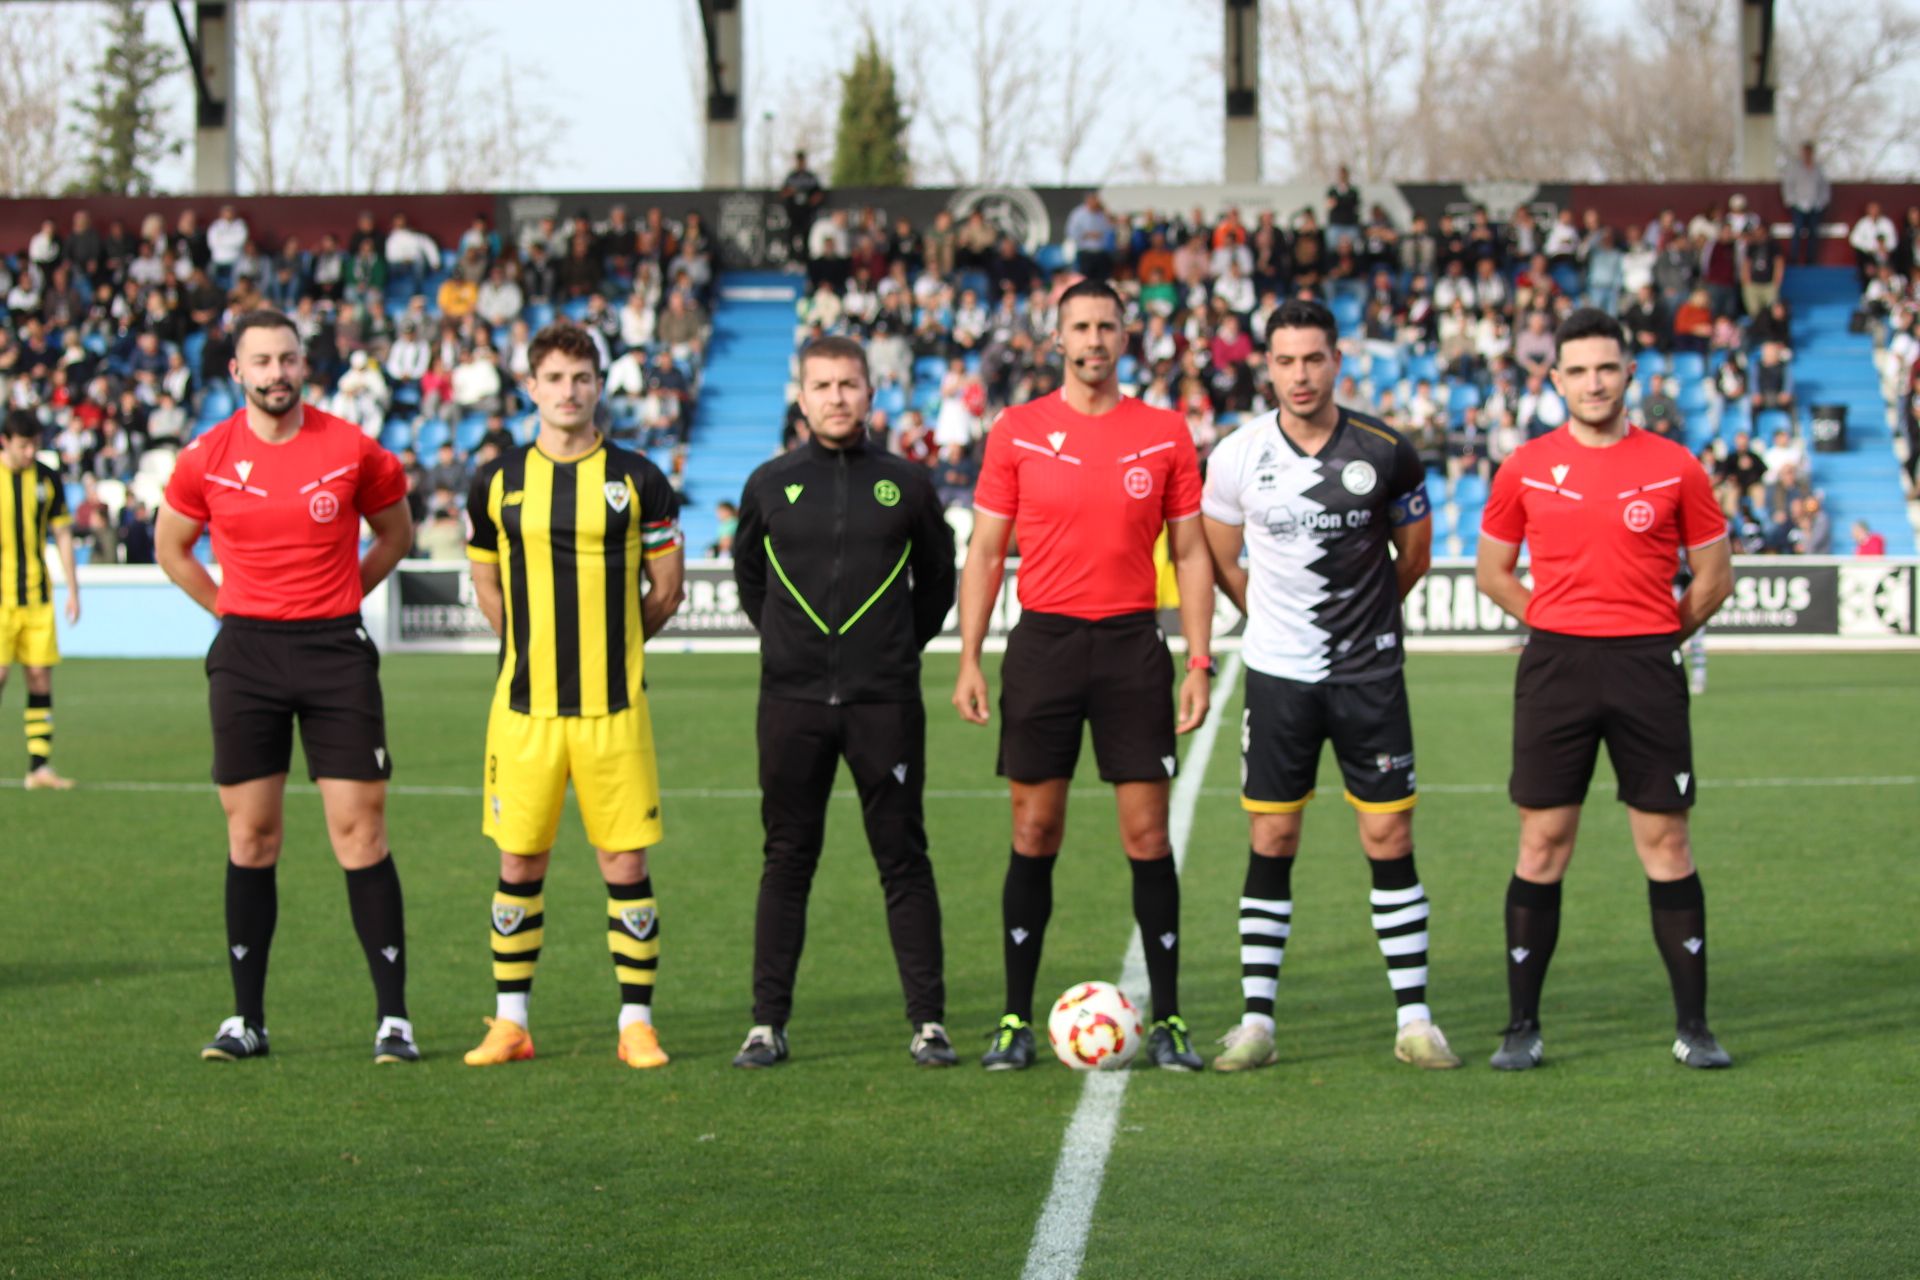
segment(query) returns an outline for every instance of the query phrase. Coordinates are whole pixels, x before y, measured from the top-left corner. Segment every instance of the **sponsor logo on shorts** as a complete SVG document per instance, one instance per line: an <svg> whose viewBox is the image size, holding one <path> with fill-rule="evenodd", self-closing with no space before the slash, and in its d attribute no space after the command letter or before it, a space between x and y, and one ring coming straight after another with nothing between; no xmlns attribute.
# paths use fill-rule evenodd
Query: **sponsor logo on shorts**
<svg viewBox="0 0 1920 1280"><path fill-rule="evenodd" d="M900 501L902 496L899 487L892 481L883 479L875 483L873 491L875 500L884 507L895 507Z"/></svg>
<svg viewBox="0 0 1920 1280"><path fill-rule="evenodd" d="M1654 525L1656 517L1655 509L1651 503L1643 499L1636 499L1626 505L1623 511L1623 521L1628 529L1637 533L1644 533Z"/></svg>
<svg viewBox="0 0 1920 1280"><path fill-rule="evenodd" d="M609 481L604 484L603 490L609 505L615 513L623 513L627 508L631 499L631 492L628 485L623 481Z"/></svg>
<svg viewBox="0 0 1920 1280"><path fill-rule="evenodd" d="M526 909L519 905L497 903L492 906L492 920L496 931L504 935L510 935L525 921Z"/></svg>
<svg viewBox="0 0 1920 1280"><path fill-rule="evenodd" d="M1413 753L1398 755L1386 753L1378 753L1375 758L1376 767L1380 773L1389 773L1398 769L1410 769L1414 763L1414 757Z"/></svg>
<svg viewBox="0 0 1920 1280"><path fill-rule="evenodd" d="M1123 485L1127 494L1136 500L1148 498L1153 493L1153 474L1148 468L1141 466L1132 466L1123 475Z"/></svg>
<svg viewBox="0 0 1920 1280"><path fill-rule="evenodd" d="M655 907L624 908L620 913L620 919L631 934L638 938L645 938L654 925L656 917Z"/></svg>
<svg viewBox="0 0 1920 1280"><path fill-rule="evenodd" d="M340 508L339 500L330 492L322 490L313 494L309 503L310 516L317 523L330 523L338 516Z"/></svg>
<svg viewBox="0 0 1920 1280"><path fill-rule="evenodd" d="M1371 493L1377 484L1377 472L1371 464L1364 460L1354 460L1344 467L1341 474L1342 484L1350 493L1361 496Z"/></svg>
<svg viewBox="0 0 1920 1280"><path fill-rule="evenodd" d="M658 805L654 805L649 808L646 814L646 821L653 821L659 818L660 811Z"/></svg>

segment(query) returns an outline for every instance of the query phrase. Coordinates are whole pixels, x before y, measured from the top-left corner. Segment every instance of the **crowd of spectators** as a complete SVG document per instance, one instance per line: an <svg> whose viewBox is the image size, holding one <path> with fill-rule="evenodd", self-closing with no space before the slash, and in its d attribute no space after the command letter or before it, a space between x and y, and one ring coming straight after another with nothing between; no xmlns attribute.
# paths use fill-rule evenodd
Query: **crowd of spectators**
<svg viewBox="0 0 1920 1280"><path fill-rule="evenodd" d="M240 204L227 204L203 227L194 211L97 226L84 208L63 228L47 220L18 254L0 260L0 402L37 413L44 425L43 452L69 483L83 548L102 559L150 560L151 520L177 449L239 407L228 371L232 322L253 307L274 306L292 316L309 356L308 400L361 426L403 458L423 554L459 558L459 513L472 471L524 432L526 352L533 334L557 314L577 319L600 346L609 377L606 426L616 438L649 449L676 480L681 477L708 334L714 264L713 248L697 212L675 222L653 207L637 220L615 206L604 220L547 218L505 237L482 215L445 247L395 213L382 224L372 212L310 244L289 237L268 248Z"/></svg>
<svg viewBox="0 0 1920 1280"><path fill-rule="evenodd" d="M966 505L987 433L1000 410L1054 390L1062 375L1050 343L1056 275L1064 271L1108 279L1126 300L1129 349L1119 370L1127 391L1184 415L1202 459L1220 437L1273 403L1259 343L1267 316L1287 297L1308 296L1332 306L1344 332L1341 403L1381 417L1415 442L1455 549L1469 549L1493 472L1520 443L1558 427L1568 414L1549 377L1556 324L1576 305L1598 306L1623 320L1638 364L1629 411L1645 429L1683 441L1711 474L1746 551L1809 551L1831 541L1810 474L1793 377L1793 314L1780 294L1787 254L1742 195L1698 212L1665 211L1643 224L1608 226L1596 211L1516 209L1500 222L1484 206L1399 222L1378 205L1366 206L1343 171L1319 209L1116 214L1092 194L1067 219L1064 247L1034 254L976 214L958 223L945 211L920 228L869 209L836 209L811 224L795 346L827 333L866 341L875 385L874 438L932 469L950 503ZM789 447L806 433L795 409L784 432ZM1920 355L1920 328L1907 313L1904 340Z"/></svg>

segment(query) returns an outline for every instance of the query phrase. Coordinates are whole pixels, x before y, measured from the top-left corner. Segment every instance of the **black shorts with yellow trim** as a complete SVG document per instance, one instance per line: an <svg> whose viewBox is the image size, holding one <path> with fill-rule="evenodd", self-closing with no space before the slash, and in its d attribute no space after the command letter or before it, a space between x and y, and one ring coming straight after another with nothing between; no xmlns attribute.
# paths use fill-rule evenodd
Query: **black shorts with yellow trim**
<svg viewBox="0 0 1920 1280"><path fill-rule="evenodd" d="M1402 672L1360 682L1299 682L1248 669L1242 720L1242 808L1253 814L1299 813L1313 797L1323 745L1331 741L1343 775L1348 802L1362 812L1400 812L1412 809L1417 802L1412 725Z"/></svg>
<svg viewBox="0 0 1920 1280"><path fill-rule="evenodd" d="M663 832L658 774L649 710L644 698L628 708L604 716L531 716L512 710L503 695L496 697L489 718L485 763L483 830L504 853L530 856L550 851L556 839L568 783L572 783L588 839L596 849L627 853L657 844Z"/></svg>

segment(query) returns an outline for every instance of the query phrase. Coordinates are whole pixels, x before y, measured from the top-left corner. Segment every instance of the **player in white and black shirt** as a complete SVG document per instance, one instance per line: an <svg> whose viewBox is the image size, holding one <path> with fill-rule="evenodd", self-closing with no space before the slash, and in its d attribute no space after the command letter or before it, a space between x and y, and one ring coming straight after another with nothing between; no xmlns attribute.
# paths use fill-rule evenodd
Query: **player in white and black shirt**
<svg viewBox="0 0 1920 1280"><path fill-rule="evenodd" d="M1410 442L1376 419L1343 410L1332 400L1341 364L1334 317L1319 304L1293 300L1269 318L1265 349L1279 410L1250 420L1217 446L1210 460L1201 511L1219 585L1248 617L1241 650L1248 671L1243 722L1242 805L1251 820L1251 855L1240 907L1243 1020L1225 1036L1216 1069L1243 1070L1277 1062L1272 1009L1291 919L1291 870L1325 742L1334 745L1372 873L1372 918L1398 1007L1397 1058L1426 1068L1459 1066L1426 1003L1428 902L1415 870L1411 830L1416 797L1411 723L1403 678L1401 599L1429 568L1432 528L1421 463Z"/></svg>

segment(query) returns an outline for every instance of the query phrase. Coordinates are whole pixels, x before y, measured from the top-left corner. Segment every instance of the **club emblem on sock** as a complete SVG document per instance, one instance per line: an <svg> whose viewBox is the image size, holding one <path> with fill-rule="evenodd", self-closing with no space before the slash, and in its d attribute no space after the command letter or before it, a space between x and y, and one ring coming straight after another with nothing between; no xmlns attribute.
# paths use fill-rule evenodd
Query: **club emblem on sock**
<svg viewBox="0 0 1920 1280"><path fill-rule="evenodd" d="M1010 930L1010 936L1016 946L1024 943L1030 935L1028 931L1023 928L1016 928Z"/></svg>
<svg viewBox="0 0 1920 1280"><path fill-rule="evenodd" d="M1704 946L1704 940L1698 937L1689 937L1683 944L1686 949L1690 954L1698 955Z"/></svg>
<svg viewBox="0 0 1920 1280"><path fill-rule="evenodd" d="M1177 940L1176 933L1169 931L1159 936L1159 940L1164 950L1172 950Z"/></svg>
<svg viewBox="0 0 1920 1280"><path fill-rule="evenodd" d="M492 906L492 919L495 929L503 935L511 935L523 922L527 913L523 906L497 903Z"/></svg>
<svg viewBox="0 0 1920 1280"><path fill-rule="evenodd" d="M656 917L656 908L649 906L625 908L620 913L620 919L631 934L638 938L645 938L654 925Z"/></svg>
<svg viewBox="0 0 1920 1280"><path fill-rule="evenodd" d="M1529 949L1522 947L1514 947L1509 953L1515 963L1523 963L1531 953Z"/></svg>
<svg viewBox="0 0 1920 1280"><path fill-rule="evenodd" d="M231 953L236 960L244 960L249 952L249 948L242 944L236 944L230 948Z"/></svg>
<svg viewBox="0 0 1920 1280"><path fill-rule="evenodd" d="M400 952L400 948L396 946L388 946L381 949L380 954L387 959L389 963L396 963Z"/></svg>

